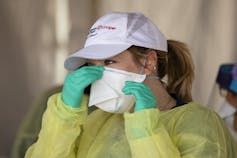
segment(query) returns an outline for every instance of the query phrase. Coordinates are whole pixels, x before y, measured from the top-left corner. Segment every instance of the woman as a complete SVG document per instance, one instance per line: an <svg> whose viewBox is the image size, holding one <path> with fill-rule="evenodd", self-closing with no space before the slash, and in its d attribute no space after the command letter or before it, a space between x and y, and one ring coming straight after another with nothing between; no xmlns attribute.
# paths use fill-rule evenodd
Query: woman
<svg viewBox="0 0 237 158"><path fill-rule="evenodd" d="M128 158L160 157L164 158L189 157L215 157L228 158L237 156L236 145L220 118L212 111L192 101L191 92L191 86L193 79L193 65L189 52L183 43L167 40L155 25L143 15L138 13L110 13L97 20L90 30L84 48L69 57L65 62L65 67L70 70L76 70L66 76L62 93L53 95L48 102L48 107L43 118L42 128L37 141L27 151L26 158L42 157L79 158L119 157ZM98 107L88 114L88 107ZM167 84L160 80L167 76ZM89 95L86 95L89 84L91 86Z"/></svg>

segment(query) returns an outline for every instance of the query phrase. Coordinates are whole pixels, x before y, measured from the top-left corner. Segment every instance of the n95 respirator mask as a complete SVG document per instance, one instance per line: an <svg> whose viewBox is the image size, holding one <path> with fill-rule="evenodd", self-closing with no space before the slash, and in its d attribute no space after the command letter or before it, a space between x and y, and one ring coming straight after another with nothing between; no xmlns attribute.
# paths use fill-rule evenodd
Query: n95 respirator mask
<svg viewBox="0 0 237 158"><path fill-rule="evenodd" d="M89 107L91 106L95 106L107 112L116 113L123 113L129 111L131 108L135 103L135 97L132 95L125 95L122 91L123 87L125 86L125 82L128 81L138 82L140 83L144 81L146 77L145 73L144 75L129 72L121 70L105 67L102 78L92 83L89 101Z"/></svg>

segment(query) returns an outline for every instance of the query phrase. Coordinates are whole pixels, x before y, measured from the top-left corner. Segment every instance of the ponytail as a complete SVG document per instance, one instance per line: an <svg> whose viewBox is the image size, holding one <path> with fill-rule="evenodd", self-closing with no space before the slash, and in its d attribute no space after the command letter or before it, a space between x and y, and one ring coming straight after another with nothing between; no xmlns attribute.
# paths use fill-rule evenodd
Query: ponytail
<svg viewBox="0 0 237 158"><path fill-rule="evenodd" d="M172 40L168 40L168 57L167 70L168 80L167 85L167 89L169 93L174 93L182 99L188 102L193 100L192 99L191 91L192 89L192 84L194 77L194 66L191 55L188 48L187 47L184 43L177 41Z"/></svg>
<svg viewBox="0 0 237 158"><path fill-rule="evenodd" d="M158 70L157 68L158 75L161 79L166 76L168 77L167 84L166 82L166 87L167 91L171 94L171 93L175 94L180 98L185 101L188 102L192 101L192 97L191 92L192 88L192 84L194 77L194 67L190 52L189 51L187 47L184 43L172 40L168 40L168 53L163 51L158 50L154 50L157 52L158 62L157 60ZM139 59L143 58L149 48L146 48L137 46L133 46L127 49L133 54L134 58L137 63L143 65L141 64Z"/></svg>

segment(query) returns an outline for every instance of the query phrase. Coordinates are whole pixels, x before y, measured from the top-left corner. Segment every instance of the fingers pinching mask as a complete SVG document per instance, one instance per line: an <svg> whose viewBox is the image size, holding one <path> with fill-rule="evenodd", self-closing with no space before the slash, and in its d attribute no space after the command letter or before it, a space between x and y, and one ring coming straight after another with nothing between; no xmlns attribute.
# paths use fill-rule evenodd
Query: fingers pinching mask
<svg viewBox="0 0 237 158"><path fill-rule="evenodd" d="M116 113L123 113L129 111L132 106L134 105L135 101L135 97L132 95L125 95L122 91L126 81L130 81L142 83L145 80L146 76L145 74L143 75L129 72L121 70L105 67L105 70L101 79L94 82L91 87L91 91L89 101L89 107L94 105L95 106L107 112Z"/></svg>

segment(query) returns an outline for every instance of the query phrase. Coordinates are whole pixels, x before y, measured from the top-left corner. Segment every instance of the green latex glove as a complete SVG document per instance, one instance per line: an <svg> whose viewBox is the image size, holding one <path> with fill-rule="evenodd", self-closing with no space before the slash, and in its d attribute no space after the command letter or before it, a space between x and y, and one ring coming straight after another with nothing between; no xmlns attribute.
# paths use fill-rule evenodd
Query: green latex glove
<svg viewBox="0 0 237 158"><path fill-rule="evenodd" d="M142 83L139 83L130 81L126 81L124 88L123 87L122 92L127 95L129 95L130 94L135 96L136 102L134 110L136 112L144 109L155 108L157 107L157 102L155 97L152 93L149 87Z"/></svg>
<svg viewBox="0 0 237 158"><path fill-rule="evenodd" d="M74 108L79 108L85 88L96 80L100 79L102 77L104 69L104 67L100 66L85 66L67 75L65 79L63 88L62 93L62 99L65 104L73 107Z"/></svg>

